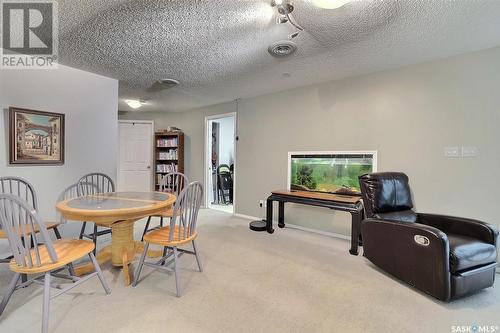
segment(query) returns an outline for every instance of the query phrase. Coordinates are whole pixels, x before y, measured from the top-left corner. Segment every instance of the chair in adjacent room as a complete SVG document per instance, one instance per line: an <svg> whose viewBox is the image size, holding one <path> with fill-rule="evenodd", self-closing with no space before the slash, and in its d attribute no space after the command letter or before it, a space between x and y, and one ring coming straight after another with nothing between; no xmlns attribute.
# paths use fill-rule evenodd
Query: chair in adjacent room
<svg viewBox="0 0 500 333"><path fill-rule="evenodd" d="M164 176L161 180L159 184L159 188L161 192L165 192L173 194L177 197L189 182L187 176L182 173L178 172L173 172ZM168 218L171 219L173 215L173 207L171 207L160 215L149 216L144 229L142 236L141 241L144 239L144 235L150 230L150 224L153 217L159 217L160 219L159 227L163 227L164 218Z"/></svg>
<svg viewBox="0 0 500 333"><path fill-rule="evenodd" d="M144 250L136 269L133 285L135 287L138 282L143 265L168 271L173 271L175 275L177 297L181 297L181 290L179 281L178 258L183 254L190 254L195 255L200 273L203 270L197 247L195 243L197 236L197 219L203 196L203 187L200 182L193 182L186 187L178 197L173 210L173 215L169 226L154 230L146 234L144 238L145 244ZM145 262L147 252L150 244L158 245L164 248L164 256L155 262ZM193 250L187 250L179 247L187 245L192 242ZM173 269L167 266L173 262Z"/></svg>
<svg viewBox="0 0 500 333"><path fill-rule="evenodd" d="M464 218L414 212L411 193L407 177L404 173L388 172L367 174L359 177L362 195L367 218L362 223L361 229L363 241L364 256L380 268L420 290L442 301L449 301L475 292L493 285L497 263L497 246L498 231L496 227L480 221Z"/></svg>
<svg viewBox="0 0 500 333"><path fill-rule="evenodd" d="M70 290L94 276L98 276L106 293L110 295L110 290L93 253L94 245L91 241L71 239L60 239L52 242L45 225L41 220L36 210L27 202L12 194L0 194L0 223L8 238L10 247L14 257L10 262L9 267L14 275L7 287L0 305L0 315L2 314L10 298L15 290L36 283L44 286L42 317L42 333L48 332L49 322L49 312L50 300ZM82 278L78 278L71 275L64 275L60 273L66 269L70 270L70 264L88 255L96 271ZM58 285L55 292L51 292L51 288L57 287L51 283L52 277L67 279L73 281L66 286ZM29 236L30 230L40 230L33 238L34 245L31 249L23 240ZM18 285L21 274L32 276L29 280ZM40 235L43 245L37 240Z"/></svg>
<svg viewBox="0 0 500 333"><path fill-rule="evenodd" d="M115 186L113 180L108 176L102 173L90 173L80 178L77 184L78 184L77 192L79 197L84 196L94 195L106 193L115 192ZM97 224L94 223L93 233L86 234L86 228L87 222L83 222L79 237L81 239L86 238L92 240L95 246L93 251L95 256L97 249L97 237L112 233L111 232L111 228L107 228L99 231Z"/></svg>
<svg viewBox="0 0 500 333"><path fill-rule="evenodd" d="M38 209L38 205L36 193L33 186L26 180L22 178L8 176L10 177L0 177L0 194L9 194L14 195L28 202L31 207L36 210ZM59 223L57 222L44 223L45 228L53 231L57 239L62 238L58 230ZM10 256L6 258L0 259L0 263L8 263L14 257ZM4 230L0 227L0 239L6 239L7 236ZM31 239L31 231L27 233L28 239L24 239L25 243ZM40 231L36 228L34 231L36 233Z"/></svg>
<svg viewBox="0 0 500 333"><path fill-rule="evenodd" d="M217 177L218 197L222 199L223 204L232 204L233 200L233 177L231 172L230 167L225 164L221 164L217 169Z"/></svg>

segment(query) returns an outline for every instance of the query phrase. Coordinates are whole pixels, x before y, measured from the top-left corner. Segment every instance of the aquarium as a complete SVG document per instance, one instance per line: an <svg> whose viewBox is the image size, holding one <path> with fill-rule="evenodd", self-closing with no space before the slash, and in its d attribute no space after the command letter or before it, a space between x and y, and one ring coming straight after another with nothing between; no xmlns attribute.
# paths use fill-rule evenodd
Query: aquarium
<svg viewBox="0 0 500 333"><path fill-rule="evenodd" d="M288 182L289 190L300 190L322 192L351 195L360 195L359 176L367 173L376 172L377 153L374 151L361 151L359 152L295 152L289 153L289 165Z"/></svg>

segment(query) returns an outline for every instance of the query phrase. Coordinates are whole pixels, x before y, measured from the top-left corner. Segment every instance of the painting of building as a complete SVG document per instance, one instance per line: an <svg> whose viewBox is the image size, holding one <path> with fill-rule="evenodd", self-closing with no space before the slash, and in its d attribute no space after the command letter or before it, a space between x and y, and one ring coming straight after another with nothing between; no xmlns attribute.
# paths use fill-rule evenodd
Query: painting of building
<svg viewBox="0 0 500 333"><path fill-rule="evenodd" d="M10 117L11 143L10 160L11 164L60 164L64 163L64 115L61 114L14 108L10 108Z"/></svg>

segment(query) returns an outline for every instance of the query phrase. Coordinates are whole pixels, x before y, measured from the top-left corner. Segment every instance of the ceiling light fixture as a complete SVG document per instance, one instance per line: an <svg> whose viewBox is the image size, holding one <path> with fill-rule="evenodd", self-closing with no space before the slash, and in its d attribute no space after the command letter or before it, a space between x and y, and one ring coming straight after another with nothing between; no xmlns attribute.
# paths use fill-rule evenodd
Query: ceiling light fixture
<svg viewBox="0 0 500 333"><path fill-rule="evenodd" d="M278 16L276 21L278 25L279 24L283 24L288 22L289 21L287 17L283 15L279 15L281 16Z"/></svg>
<svg viewBox="0 0 500 333"><path fill-rule="evenodd" d="M134 100L128 99L130 100L125 100L125 103L130 107L134 109L138 109L143 106L143 105L147 103L143 100Z"/></svg>
<svg viewBox="0 0 500 333"><path fill-rule="evenodd" d="M301 31L304 31L303 27L296 23L291 14L293 12L294 8L294 7L289 0L272 0L271 2L271 6L276 7L278 11L279 14L281 15L277 20L278 23L284 23L288 22L294 26L296 28Z"/></svg>
<svg viewBox="0 0 500 333"><path fill-rule="evenodd" d="M316 6L320 8L327 9L337 9L353 1L351 0L312 0L312 3Z"/></svg>

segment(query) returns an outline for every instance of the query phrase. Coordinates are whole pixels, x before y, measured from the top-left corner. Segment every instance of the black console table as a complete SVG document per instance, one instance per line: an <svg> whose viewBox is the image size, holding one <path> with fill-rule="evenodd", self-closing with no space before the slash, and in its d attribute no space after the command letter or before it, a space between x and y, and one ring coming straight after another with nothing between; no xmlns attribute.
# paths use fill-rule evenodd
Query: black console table
<svg viewBox="0 0 500 333"><path fill-rule="evenodd" d="M279 204L278 227L285 228L284 213L284 207L285 203L292 203L329 208L335 210L349 212L352 218L351 227L351 247L349 251L351 255L357 255L360 242L360 226L364 212L362 203L360 197L313 192L301 191L273 191L267 200L267 214L266 218L267 232L272 234L274 231L272 224L273 216L273 202L277 201Z"/></svg>

